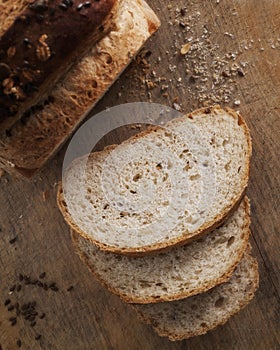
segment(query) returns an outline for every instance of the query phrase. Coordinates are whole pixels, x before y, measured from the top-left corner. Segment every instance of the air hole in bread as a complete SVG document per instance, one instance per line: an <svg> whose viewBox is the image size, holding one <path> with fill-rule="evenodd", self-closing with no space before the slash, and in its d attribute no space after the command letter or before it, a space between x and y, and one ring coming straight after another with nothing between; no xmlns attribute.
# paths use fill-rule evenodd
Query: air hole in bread
<svg viewBox="0 0 280 350"><path fill-rule="evenodd" d="M190 176L190 180L193 181L194 181L200 178L200 175L199 174L195 174L195 175Z"/></svg>
<svg viewBox="0 0 280 350"><path fill-rule="evenodd" d="M235 238L236 237L232 236L228 239L227 244L228 248L230 246L234 243Z"/></svg>
<svg viewBox="0 0 280 350"><path fill-rule="evenodd" d="M224 139L222 143L222 146L227 146L225 145L229 144L229 141L225 139Z"/></svg>
<svg viewBox="0 0 280 350"><path fill-rule="evenodd" d="M229 162L225 164L225 170L228 171L230 169L231 159Z"/></svg>
<svg viewBox="0 0 280 350"><path fill-rule="evenodd" d="M93 80L91 84L93 88L97 88L98 84L96 80Z"/></svg>
<svg viewBox="0 0 280 350"><path fill-rule="evenodd" d="M107 53L108 57L107 56L106 62L107 64L111 64L113 61L113 59L111 55Z"/></svg>
<svg viewBox="0 0 280 350"><path fill-rule="evenodd" d="M86 93L88 98L91 99L93 98L93 92L90 90L89 89Z"/></svg>
<svg viewBox="0 0 280 350"><path fill-rule="evenodd" d="M133 177L133 181L136 182L143 177L142 176L141 174L137 174Z"/></svg>

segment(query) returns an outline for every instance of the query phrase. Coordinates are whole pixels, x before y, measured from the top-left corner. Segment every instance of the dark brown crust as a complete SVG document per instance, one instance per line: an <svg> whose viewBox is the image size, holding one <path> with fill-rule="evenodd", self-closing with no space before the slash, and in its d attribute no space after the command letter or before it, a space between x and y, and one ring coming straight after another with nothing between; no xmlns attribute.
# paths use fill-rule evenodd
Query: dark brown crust
<svg viewBox="0 0 280 350"><path fill-rule="evenodd" d="M0 122L6 127L12 124L26 110L46 92L69 68L85 51L89 44L93 44L106 34L102 25L103 22L110 12L116 0L101 0L97 1L91 0L37 0L32 2L17 18L0 39Z"/></svg>
<svg viewBox="0 0 280 350"><path fill-rule="evenodd" d="M147 297L143 298L130 296L117 289L113 287L103 279L101 275L96 271L94 266L90 263L89 258L79 247L77 242L79 234L72 229L71 232L72 242L76 252L79 256L81 260L85 263L88 268L99 282L112 293L117 295L124 301L128 303L141 304L155 303L178 300L202 293L218 285L227 281L231 276L236 267L239 263L247 248L250 235L250 209L248 197L244 198L244 202L246 214L246 219L242 228L242 230L244 233L243 244L239 251L235 261L233 261L229 269L223 275L216 279L209 282L206 286L187 292L189 293L183 292L166 296L161 296L157 298L153 297Z"/></svg>
<svg viewBox="0 0 280 350"><path fill-rule="evenodd" d="M214 219L199 228L196 232L182 236L163 242L136 248L121 248L110 246L95 240L80 229L73 221L72 217L68 212L66 204L63 198L63 191L60 183L58 191L57 200L58 205L66 221L70 226L72 228L84 237L96 245L102 250L125 255L135 256L139 256L147 254L152 254L156 252L167 250L173 247L183 245L189 243L194 239L196 239L212 231L223 223L232 212L237 208L245 194L246 189L248 184L250 167L250 161L252 150L251 137L247 126L240 114L228 108L226 110L228 114L237 119L239 124L243 129L246 136L248 153L246 165L246 170L244 178L241 181L241 189L235 198L222 212L218 213ZM197 116L201 117L201 114L205 114L205 118L209 114L208 110L210 108L211 112L215 113L222 110L220 106L216 105L214 107L201 108L186 116L178 119L178 121L183 118L190 117L194 118ZM152 130L157 128L154 128L144 131L124 142L130 142L137 138L144 136ZM109 152L106 149L102 152Z"/></svg>

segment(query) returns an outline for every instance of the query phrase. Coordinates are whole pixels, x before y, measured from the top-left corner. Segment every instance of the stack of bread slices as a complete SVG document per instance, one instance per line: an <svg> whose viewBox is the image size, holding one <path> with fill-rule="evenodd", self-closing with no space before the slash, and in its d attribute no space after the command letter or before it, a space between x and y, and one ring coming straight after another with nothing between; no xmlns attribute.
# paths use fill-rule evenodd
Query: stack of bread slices
<svg viewBox="0 0 280 350"><path fill-rule="evenodd" d="M251 141L249 131L240 114L228 109L224 110L217 106L198 110L181 118L174 119L162 127L153 127L117 145L109 146L103 150L75 160L68 168L58 191L58 205L71 229L72 240L76 251L97 279L107 288L126 302L131 303L142 320L151 324L157 333L172 340L179 340L202 334L224 323L247 304L253 297L258 285L258 269L256 260L250 255L250 204L245 192L248 183L251 152Z"/></svg>

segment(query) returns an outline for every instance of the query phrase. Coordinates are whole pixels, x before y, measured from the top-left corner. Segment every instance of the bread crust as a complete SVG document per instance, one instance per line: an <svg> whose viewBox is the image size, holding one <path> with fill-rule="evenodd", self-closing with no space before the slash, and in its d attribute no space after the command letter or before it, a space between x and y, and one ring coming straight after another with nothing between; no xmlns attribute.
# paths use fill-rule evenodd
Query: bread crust
<svg viewBox="0 0 280 350"><path fill-rule="evenodd" d="M71 233L72 241L75 251L88 268L99 282L112 293L117 295L124 301L128 303L143 304L155 303L178 300L202 293L218 285L227 281L231 276L236 267L239 263L247 248L250 235L250 208L249 201L248 197L244 197L244 202L246 217L242 230L244 235L243 243L235 259L227 271L217 279L214 279L204 286L190 291L183 291L179 293L166 296L167 295L159 296L156 298L152 296L148 297L140 297L130 296L124 293L120 290L113 287L103 279L101 274L98 273L95 268L90 262L89 257L79 249L78 243L77 241L80 234L75 231L71 228ZM136 257L131 257L132 260ZM91 241L89 244L93 244Z"/></svg>
<svg viewBox="0 0 280 350"><path fill-rule="evenodd" d="M107 245L94 239L81 230L74 222L67 209L67 206L64 200L62 185L60 184L58 188L57 202L63 216L69 226L81 235L95 244L102 250L120 254L135 256L139 256L156 252L167 250L173 247L183 245L203 236L218 227L233 213L240 203L245 194L249 179L250 164L250 160L252 152L252 145L249 130L244 120L240 114L227 107L226 111L229 115L238 120L238 124L243 128L245 136L246 136L248 155L246 159L245 170L245 174L241 182L240 190L232 202L225 207L222 212L217 213L213 220L204 224L195 232L178 237L158 243L135 248L128 247L124 248L120 248ZM216 113L223 111L221 107L217 105L211 107L201 108L187 115L186 117L178 118L178 122L184 118L196 118L196 116L201 117L202 113L206 117L209 112ZM158 127L154 127L138 134L124 142L130 142L149 133ZM105 149L101 152L109 153L110 149Z"/></svg>

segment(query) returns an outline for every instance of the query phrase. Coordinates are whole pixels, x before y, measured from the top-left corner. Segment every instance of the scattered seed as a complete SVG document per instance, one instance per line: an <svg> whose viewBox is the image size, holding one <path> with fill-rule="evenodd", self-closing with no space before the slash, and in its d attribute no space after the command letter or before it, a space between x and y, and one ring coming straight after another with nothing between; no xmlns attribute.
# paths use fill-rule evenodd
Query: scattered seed
<svg viewBox="0 0 280 350"><path fill-rule="evenodd" d="M5 304L4 302L4 306L6 306L10 304L11 302L11 300L10 299L6 299Z"/></svg>
<svg viewBox="0 0 280 350"><path fill-rule="evenodd" d="M182 55L186 55L189 51L191 47L191 43L188 43L186 44L181 47L181 51L180 51Z"/></svg>
<svg viewBox="0 0 280 350"><path fill-rule="evenodd" d="M30 283L30 277L25 276L24 279L24 281L25 285L29 285Z"/></svg>
<svg viewBox="0 0 280 350"><path fill-rule="evenodd" d="M41 319L45 318L45 313L43 313L38 317Z"/></svg>
<svg viewBox="0 0 280 350"><path fill-rule="evenodd" d="M42 272L39 276L40 279L42 279L46 276L46 272Z"/></svg>
<svg viewBox="0 0 280 350"><path fill-rule="evenodd" d="M10 239L9 243L12 244L14 244L16 241L18 237L16 235L14 238Z"/></svg>
<svg viewBox="0 0 280 350"><path fill-rule="evenodd" d="M22 343L20 339L18 339L16 343L18 347L21 347Z"/></svg>
<svg viewBox="0 0 280 350"><path fill-rule="evenodd" d="M55 282L51 282L53 283L49 284L49 288L54 291L58 291L59 289L56 284Z"/></svg>
<svg viewBox="0 0 280 350"><path fill-rule="evenodd" d="M13 292L15 290L16 286L17 285L12 285L14 286L10 287L9 291Z"/></svg>
<svg viewBox="0 0 280 350"><path fill-rule="evenodd" d="M14 326L17 322L17 320L15 318L12 322L11 320L11 326Z"/></svg>
<svg viewBox="0 0 280 350"><path fill-rule="evenodd" d="M43 283L41 281L37 281L37 285L40 287L43 287Z"/></svg>
<svg viewBox="0 0 280 350"><path fill-rule="evenodd" d="M28 308L28 304L24 304L21 306L21 310L26 310Z"/></svg>

